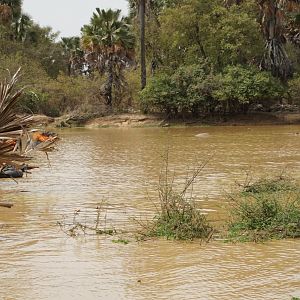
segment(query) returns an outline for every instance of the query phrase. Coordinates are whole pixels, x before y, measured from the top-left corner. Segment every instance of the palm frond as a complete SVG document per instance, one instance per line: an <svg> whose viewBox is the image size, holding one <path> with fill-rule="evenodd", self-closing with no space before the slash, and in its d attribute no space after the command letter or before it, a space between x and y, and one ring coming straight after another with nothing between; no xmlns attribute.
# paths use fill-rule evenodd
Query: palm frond
<svg viewBox="0 0 300 300"><path fill-rule="evenodd" d="M18 154L20 156L25 155L31 151L42 151L47 152L54 144L58 138L55 134L48 135L44 135L43 140L36 141L28 132L28 128L35 123L34 117L30 115L18 116L16 115L15 110L17 104L23 91L23 88L15 90L15 87L20 77L20 67L14 75L0 83L0 158L3 159L3 155L10 153Z"/></svg>

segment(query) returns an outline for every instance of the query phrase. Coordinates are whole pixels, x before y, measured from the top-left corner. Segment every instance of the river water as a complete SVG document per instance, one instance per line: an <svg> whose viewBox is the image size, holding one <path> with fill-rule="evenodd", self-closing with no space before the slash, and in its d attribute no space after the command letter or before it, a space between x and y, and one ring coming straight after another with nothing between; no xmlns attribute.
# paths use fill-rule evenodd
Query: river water
<svg viewBox="0 0 300 300"><path fill-rule="evenodd" d="M261 244L248 243L242 244L227 244L221 241L214 241L208 244L153 240L138 243L133 239L126 245L113 242L114 238L92 235L69 237L58 228L57 221L71 220L75 210L80 210L81 221L92 224L96 217L96 206L105 201L105 226L123 230L131 230L137 226L135 219L144 220L155 215L155 187L163 161L162 157L168 148L170 170L176 173L175 185L179 188L187 173L198 162L209 161L194 186L194 194L204 210L212 220L221 220L224 212L224 194L237 182L243 183L247 172L256 176L278 174L284 170L300 180L300 126L259 126L255 127L195 127L187 128L85 129L63 130L59 133L62 139L59 145L59 151L51 153L49 162L42 153L31 162L41 167L16 183L10 180L0 180L0 199L13 201L15 205L12 209L0 208L0 300L37 299L194 299L272 299L289 300L294 296L300 297L300 240L271 241Z"/></svg>

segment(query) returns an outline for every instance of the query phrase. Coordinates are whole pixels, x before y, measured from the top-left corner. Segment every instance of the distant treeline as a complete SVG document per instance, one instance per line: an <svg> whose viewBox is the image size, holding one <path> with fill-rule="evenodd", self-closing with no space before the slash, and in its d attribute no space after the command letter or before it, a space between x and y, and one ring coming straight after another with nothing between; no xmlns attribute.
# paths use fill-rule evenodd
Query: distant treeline
<svg viewBox="0 0 300 300"><path fill-rule="evenodd" d="M83 24L80 36L76 37L61 38L48 27L42 27L22 12L22 1L0 0L0 78L7 76L7 69L13 72L22 66L23 77L20 84L27 86L20 107L21 111L58 116L68 113L104 114L119 111L141 110L145 112L163 113L170 117L193 116L246 112L250 110L268 111L280 109L297 110L300 102L300 60L300 18L298 1L267 0L263 1L249 0L239 1L207 0L138 0L129 0L129 15L123 18L120 11L96 9L88 24ZM142 90L141 78L148 83ZM140 69L148 71L140 76Z"/></svg>

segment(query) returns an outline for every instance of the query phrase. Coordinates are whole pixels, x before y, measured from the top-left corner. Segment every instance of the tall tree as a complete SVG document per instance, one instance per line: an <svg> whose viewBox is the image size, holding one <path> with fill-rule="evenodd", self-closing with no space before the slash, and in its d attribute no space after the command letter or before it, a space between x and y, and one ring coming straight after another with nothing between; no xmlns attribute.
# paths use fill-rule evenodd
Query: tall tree
<svg viewBox="0 0 300 300"><path fill-rule="evenodd" d="M141 89L144 89L146 85L147 81L146 55L146 43L145 39L146 25L146 11L150 12L150 6L152 2L151 0L129 0L130 16L131 18L138 19L139 35L139 42L140 54L141 76Z"/></svg>
<svg viewBox="0 0 300 300"><path fill-rule="evenodd" d="M63 37L61 41L61 45L63 49L63 54L67 59L68 70L68 74L69 76L78 74L82 73L83 69L84 59L84 53L80 47L80 38L75 36L76 37Z"/></svg>
<svg viewBox="0 0 300 300"><path fill-rule="evenodd" d="M87 59L89 64L103 74L103 73L107 74L107 81L104 90L104 95L106 98L106 104L111 108L113 104L113 87L116 90L121 89L124 83L124 78L122 72L128 61L132 58L132 54L134 47L134 38L130 26L121 15L121 10L105 10L97 8L90 21L90 24L86 25L82 28L82 45L85 50Z"/></svg>
<svg viewBox="0 0 300 300"><path fill-rule="evenodd" d="M261 66L263 69L271 71L274 76L279 77L284 80L291 76L293 72L292 65L284 47L288 35L286 16L290 11L299 11L300 0L256 0L261 10L261 24L266 43L265 46L265 53L261 62ZM231 0L225 0L226 5L239 4L243 1Z"/></svg>
<svg viewBox="0 0 300 300"><path fill-rule="evenodd" d="M146 0L140 0L139 6L140 24L140 41L141 61L141 88L143 89L145 88L147 79L146 78L146 56L145 37L145 27L146 7Z"/></svg>

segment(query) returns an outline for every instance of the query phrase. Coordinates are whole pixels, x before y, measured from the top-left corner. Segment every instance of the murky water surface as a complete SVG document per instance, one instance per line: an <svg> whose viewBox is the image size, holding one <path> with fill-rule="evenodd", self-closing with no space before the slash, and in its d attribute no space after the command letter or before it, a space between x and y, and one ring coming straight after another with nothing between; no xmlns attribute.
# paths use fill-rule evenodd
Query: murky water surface
<svg viewBox="0 0 300 300"><path fill-rule="evenodd" d="M61 132L60 152L50 153L50 167L44 155L39 155L34 162L41 167L17 183L10 181L0 181L1 199L11 200L16 205L11 209L0 208L0 299L87 299L271 299L289 299L293 296L300 296L300 241L274 241L263 244L226 244L216 241L206 245L165 241L131 242L127 245L113 243L111 238L91 236L72 238L66 236L55 223L63 218L70 219L75 209L80 209L82 218L88 223L95 221L95 208L104 198L107 204L106 226L113 226L118 229L131 229L137 225L132 219L151 217L155 213L153 202L148 197L155 197L155 189L162 160L161 156L168 146L170 155L170 168L178 174L179 181L185 178L187 168L202 160L210 159L201 177L194 186L194 191L212 218L221 215L224 190L228 191L235 181L243 182L246 172L250 171L256 175L274 174L286 169L300 180L300 126L264 127L215 127L199 128L66 130Z"/></svg>

